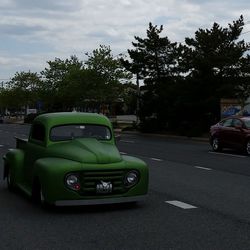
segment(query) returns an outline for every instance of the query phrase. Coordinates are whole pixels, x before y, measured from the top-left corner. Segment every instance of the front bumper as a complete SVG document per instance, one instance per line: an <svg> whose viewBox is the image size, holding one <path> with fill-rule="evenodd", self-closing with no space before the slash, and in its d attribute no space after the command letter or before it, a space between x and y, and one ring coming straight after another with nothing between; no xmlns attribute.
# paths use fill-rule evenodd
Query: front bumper
<svg viewBox="0 0 250 250"><path fill-rule="evenodd" d="M54 203L57 206L74 206L89 205L93 205L112 204L123 203L134 202L143 200L148 196L146 195L140 195L142 196L124 197L110 198L98 199L80 200L59 200Z"/></svg>

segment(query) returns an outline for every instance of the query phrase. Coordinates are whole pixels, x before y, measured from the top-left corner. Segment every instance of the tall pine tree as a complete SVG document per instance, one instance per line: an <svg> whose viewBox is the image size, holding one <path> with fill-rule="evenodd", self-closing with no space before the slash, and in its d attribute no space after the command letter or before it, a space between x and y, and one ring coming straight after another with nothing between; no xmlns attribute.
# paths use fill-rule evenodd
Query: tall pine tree
<svg viewBox="0 0 250 250"><path fill-rule="evenodd" d="M184 119L195 120L200 120L205 126L214 121L220 119L220 98L239 98L243 103L250 94L250 83L249 78L250 70L250 56L246 53L250 50L250 45L240 38L244 25L244 20L242 15L238 20L234 21L225 28L216 23L214 23L211 29L199 29L195 34L195 38L186 38L186 53L183 61L185 65L184 67L187 73L185 88L185 95L183 98L183 103L186 107L188 116Z"/></svg>
<svg viewBox="0 0 250 250"><path fill-rule="evenodd" d="M142 38L135 36L135 42L132 42L134 49L127 50L131 60L122 60L123 65L131 72L144 81L144 85L141 98L140 118L142 123L148 123L149 119L154 117L154 123L157 128L164 128L168 120L168 108L171 102L170 97L171 95L170 90L175 81L177 64L178 52L177 43L172 43L167 36L160 37L163 30L163 26L158 27L149 22L149 27L147 30L147 38ZM150 129L154 131L153 124L150 124Z"/></svg>

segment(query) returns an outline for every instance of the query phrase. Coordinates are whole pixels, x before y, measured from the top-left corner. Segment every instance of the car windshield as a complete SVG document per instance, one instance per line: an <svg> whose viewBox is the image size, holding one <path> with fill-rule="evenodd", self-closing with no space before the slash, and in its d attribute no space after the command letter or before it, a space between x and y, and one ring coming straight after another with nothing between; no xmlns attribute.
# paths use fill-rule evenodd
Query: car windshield
<svg viewBox="0 0 250 250"><path fill-rule="evenodd" d="M72 125L66 125L53 127L51 130L50 135L50 140L53 141L59 141L70 140L78 138L95 138L99 140L110 140L111 138L111 133L109 128L105 126L88 124L80 124L74 125L70 124Z"/></svg>
<svg viewBox="0 0 250 250"><path fill-rule="evenodd" d="M250 128L250 119L243 119L244 122L246 127L249 128Z"/></svg>

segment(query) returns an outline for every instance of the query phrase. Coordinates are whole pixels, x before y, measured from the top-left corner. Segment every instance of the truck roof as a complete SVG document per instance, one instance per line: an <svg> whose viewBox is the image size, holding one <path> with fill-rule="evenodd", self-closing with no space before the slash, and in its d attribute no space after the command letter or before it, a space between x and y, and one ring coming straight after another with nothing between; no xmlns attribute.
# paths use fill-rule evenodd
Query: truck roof
<svg viewBox="0 0 250 250"><path fill-rule="evenodd" d="M58 112L56 113L50 113L42 114L38 116L34 119L34 122L40 122L47 126L51 127L60 125L71 124L96 124L100 125L111 126L111 124L109 120L106 116L95 113L72 112Z"/></svg>

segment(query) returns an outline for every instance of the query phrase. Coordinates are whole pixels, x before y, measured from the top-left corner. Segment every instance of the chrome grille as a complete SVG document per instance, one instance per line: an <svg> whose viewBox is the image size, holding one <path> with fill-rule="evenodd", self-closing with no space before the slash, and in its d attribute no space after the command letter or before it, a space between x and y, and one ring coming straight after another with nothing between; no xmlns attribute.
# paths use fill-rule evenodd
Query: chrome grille
<svg viewBox="0 0 250 250"><path fill-rule="evenodd" d="M80 193L82 195L90 195L88 196L95 195L104 195L102 194L97 194L96 191L96 185L101 182L99 181L111 182L113 187L112 191L113 192L108 195L120 194L125 193L127 190L125 186L123 181L126 171L122 170L113 170L107 171L89 171L81 172L80 175L81 188Z"/></svg>

